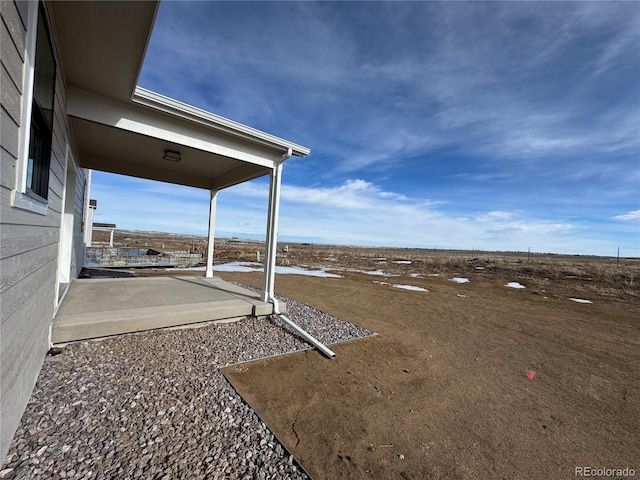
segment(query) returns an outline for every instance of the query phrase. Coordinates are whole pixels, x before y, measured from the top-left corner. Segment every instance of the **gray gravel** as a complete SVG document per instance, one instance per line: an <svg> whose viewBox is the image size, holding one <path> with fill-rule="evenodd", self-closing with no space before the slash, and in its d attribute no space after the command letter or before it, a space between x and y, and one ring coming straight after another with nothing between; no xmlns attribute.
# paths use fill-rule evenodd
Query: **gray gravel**
<svg viewBox="0 0 640 480"><path fill-rule="evenodd" d="M230 324L212 324L199 328L156 331L68 345L59 356L47 357L28 405L0 473L2 479L204 479L308 479L307 475L266 426L227 382L218 368L231 364L308 348L306 344L278 320L249 318ZM287 299L288 316L324 343L333 343L371 335L370 331Z"/></svg>

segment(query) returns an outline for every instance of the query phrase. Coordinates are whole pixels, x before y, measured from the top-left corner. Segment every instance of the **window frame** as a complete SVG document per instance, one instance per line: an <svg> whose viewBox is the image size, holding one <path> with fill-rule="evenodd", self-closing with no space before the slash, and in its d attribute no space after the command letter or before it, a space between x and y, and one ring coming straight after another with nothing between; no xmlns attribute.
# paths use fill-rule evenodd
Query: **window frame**
<svg viewBox="0 0 640 480"><path fill-rule="evenodd" d="M28 2L27 26L21 112L21 125L19 147L19 153L16 172L16 183L11 202L12 206L46 216L48 212L48 199L43 197L31 188L28 183L29 175L29 161L34 115L42 117L42 112L39 106L34 110L35 96L34 92L36 51L38 32L38 22L41 17L51 50L54 67L51 126L44 117L35 121L41 125L50 128L51 134L44 146L47 150L49 158L46 175L47 195L51 162L55 110L55 99L57 82L58 64L49 20L45 5L41 2Z"/></svg>

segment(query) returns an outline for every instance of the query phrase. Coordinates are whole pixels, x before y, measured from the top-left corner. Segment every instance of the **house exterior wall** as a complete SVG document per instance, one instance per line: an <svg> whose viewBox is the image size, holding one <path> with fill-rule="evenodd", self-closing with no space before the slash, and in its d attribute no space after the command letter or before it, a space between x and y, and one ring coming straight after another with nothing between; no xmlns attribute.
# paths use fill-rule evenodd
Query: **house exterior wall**
<svg viewBox="0 0 640 480"><path fill-rule="evenodd" d="M30 118L23 114L25 89L29 16L30 9L37 8L37 2L3 0L0 5L1 64L0 208L0 458L4 458L32 391L49 347L49 335L57 300L56 296L58 279L59 245L67 165L75 161L66 110L66 87L55 45L55 30L50 24L51 39L58 66L56 75L52 149L47 207L39 212L13 206L13 199L19 169L26 154L20 150L21 132L30 128ZM84 253L83 232L83 219L88 188L86 171L75 166L75 187L67 193L73 196L73 227L70 277L76 279L83 262Z"/></svg>
<svg viewBox="0 0 640 480"><path fill-rule="evenodd" d="M89 200L89 187L87 170L78 168L76 171L76 183L74 191L74 211L73 234L73 242L71 268L71 278L77 278L84 264L85 252L84 231L85 227L86 205ZM75 157L72 157L68 160L75 162ZM86 228L91 229L91 225L87 223Z"/></svg>

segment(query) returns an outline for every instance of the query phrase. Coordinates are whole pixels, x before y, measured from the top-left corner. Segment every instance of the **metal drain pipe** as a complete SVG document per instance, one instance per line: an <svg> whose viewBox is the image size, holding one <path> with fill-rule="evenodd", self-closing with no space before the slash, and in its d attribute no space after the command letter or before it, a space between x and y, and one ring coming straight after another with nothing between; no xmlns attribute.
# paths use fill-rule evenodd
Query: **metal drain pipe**
<svg viewBox="0 0 640 480"><path fill-rule="evenodd" d="M277 253L277 233L279 209L281 178L283 164L286 159L292 156L292 150L290 147L272 170L270 178L269 206L267 230L267 236L265 262L265 273L263 295L262 301L267 301L273 304L274 314L306 340L309 343L330 359L336 354L311 335L280 312L279 304L274 294L274 288L275 268Z"/></svg>
<svg viewBox="0 0 640 480"><path fill-rule="evenodd" d="M271 297L270 300L274 307L274 314L282 321L293 329L308 342L328 358L333 358L336 354L326 346L284 315L279 310L279 305L277 299Z"/></svg>

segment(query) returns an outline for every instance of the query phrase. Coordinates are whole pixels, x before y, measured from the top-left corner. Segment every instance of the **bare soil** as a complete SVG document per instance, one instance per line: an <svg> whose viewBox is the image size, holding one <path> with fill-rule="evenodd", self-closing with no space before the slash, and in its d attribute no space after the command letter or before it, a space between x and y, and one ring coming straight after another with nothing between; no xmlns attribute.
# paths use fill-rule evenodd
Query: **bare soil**
<svg viewBox="0 0 640 480"><path fill-rule="evenodd" d="M276 281L278 293L378 332L378 337L334 346L336 357L330 361L314 351L232 367L225 371L227 378L315 479L360 478L462 478L475 479L526 478L573 479L575 466L607 468L631 467L640 472L640 334L640 306L636 298L623 299L589 295L592 304L577 304L568 298L583 293L551 284L546 292L505 288L510 277L477 278L466 284L456 284L445 278L397 279L391 281L426 287L430 292L405 291L373 283L370 275L350 274L341 279L279 275ZM223 274L224 279L259 285L260 274ZM536 371L534 379L527 378L526 370Z"/></svg>
<svg viewBox="0 0 640 480"><path fill-rule="evenodd" d="M375 337L332 346L337 356L329 361L314 350L231 367L224 374L314 479L423 479L430 478L481 479L575 478L575 468L633 468L640 475L640 297L638 260L585 257L472 252L441 252L393 249L383 250L297 245L278 261L293 264L393 273L399 276L375 276L356 271L335 270L344 278L321 278L293 275L277 275L275 292L379 333ZM253 259L256 245L219 244L215 259ZM219 273L223 279L261 287L262 273ZM403 290L373 281L424 287L428 292ZM449 280L454 277L467 277L471 282L459 284ZM527 288L514 289L504 286L515 280ZM587 299L593 303L576 303L570 298Z"/></svg>

